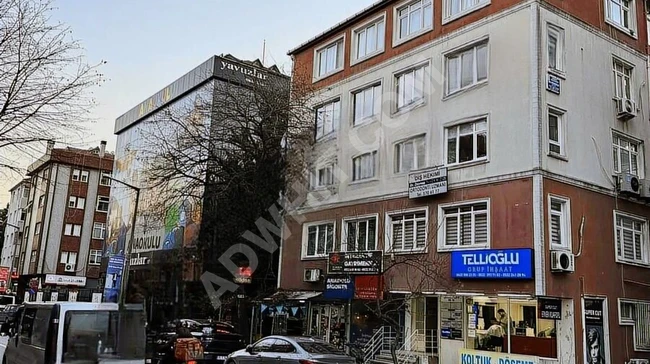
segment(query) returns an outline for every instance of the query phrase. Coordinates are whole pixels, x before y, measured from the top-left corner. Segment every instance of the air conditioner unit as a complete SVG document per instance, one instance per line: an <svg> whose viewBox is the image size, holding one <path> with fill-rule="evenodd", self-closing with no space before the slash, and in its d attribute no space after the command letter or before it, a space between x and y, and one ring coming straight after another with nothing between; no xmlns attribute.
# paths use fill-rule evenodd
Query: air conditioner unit
<svg viewBox="0 0 650 364"><path fill-rule="evenodd" d="M618 191L622 194L635 195L639 195L641 191L641 182L637 176L629 173L621 173L617 175L618 183Z"/></svg>
<svg viewBox="0 0 650 364"><path fill-rule="evenodd" d="M321 271L321 269L315 268L308 268L304 270L304 282L316 282L320 281Z"/></svg>
<svg viewBox="0 0 650 364"><path fill-rule="evenodd" d="M552 250L551 253L551 271L556 272L575 272L575 259L574 255L570 252L566 251Z"/></svg>
<svg viewBox="0 0 650 364"><path fill-rule="evenodd" d="M75 265L73 264L66 264L65 267L65 272L75 272Z"/></svg>
<svg viewBox="0 0 650 364"><path fill-rule="evenodd" d="M630 359L628 363L629 364L650 364L650 361L647 359Z"/></svg>
<svg viewBox="0 0 650 364"><path fill-rule="evenodd" d="M619 120L626 121L632 118L636 117L637 108L635 103L633 100L622 98L622 99L616 99L617 117Z"/></svg>

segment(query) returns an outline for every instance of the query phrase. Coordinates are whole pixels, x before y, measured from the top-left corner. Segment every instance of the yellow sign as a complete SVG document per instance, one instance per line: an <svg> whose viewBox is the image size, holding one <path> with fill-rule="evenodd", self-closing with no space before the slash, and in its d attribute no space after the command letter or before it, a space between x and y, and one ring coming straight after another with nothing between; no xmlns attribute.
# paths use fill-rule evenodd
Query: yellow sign
<svg viewBox="0 0 650 364"><path fill-rule="evenodd" d="M139 107L138 117L142 117L143 115L147 114L163 104L171 100L171 86L169 86L157 94L151 97L147 100L141 103ZM157 105L154 101L158 96L161 102Z"/></svg>
<svg viewBox="0 0 650 364"><path fill-rule="evenodd" d="M459 363L462 364L539 364L538 356L529 356L510 354L501 352L481 351L462 349L459 351L460 359Z"/></svg>

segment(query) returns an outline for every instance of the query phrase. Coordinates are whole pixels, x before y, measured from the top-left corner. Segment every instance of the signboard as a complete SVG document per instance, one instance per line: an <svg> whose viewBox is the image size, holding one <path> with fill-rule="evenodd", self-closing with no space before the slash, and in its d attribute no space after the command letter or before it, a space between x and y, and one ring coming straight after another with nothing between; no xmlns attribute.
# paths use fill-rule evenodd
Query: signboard
<svg viewBox="0 0 650 364"><path fill-rule="evenodd" d="M464 306L463 297L457 296L442 296L440 299L440 317L441 337L446 339L463 340L463 310Z"/></svg>
<svg viewBox="0 0 650 364"><path fill-rule="evenodd" d="M336 277L327 277L325 284L325 289L323 293L323 297L327 299L346 299L344 300L352 299L354 295L354 283L351 277L347 276L340 276Z"/></svg>
<svg viewBox="0 0 650 364"><path fill-rule="evenodd" d="M150 262L150 257L146 256L142 256L142 255L138 253L134 255L136 256L130 258L130 266L137 266L148 265Z"/></svg>
<svg viewBox="0 0 650 364"><path fill-rule="evenodd" d="M452 278L461 279L497 279L502 280L509 279L518 280L533 279L533 254L532 249L524 248L525 249L481 250L474 250L456 251L452 252L451 261L451 272Z"/></svg>
<svg viewBox="0 0 650 364"><path fill-rule="evenodd" d="M330 253L328 261L328 274L342 274L365 275L376 275L381 274L382 260L382 251L368 251L366 252L341 252Z"/></svg>
<svg viewBox="0 0 650 364"><path fill-rule="evenodd" d="M86 284L86 277L74 276L59 275L47 274L45 277L45 284L50 284L62 286L71 286L84 287Z"/></svg>
<svg viewBox="0 0 650 364"><path fill-rule="evenodd" d="M0 267L0 293L6 293L9 279L9 267Z"/></svg>
<svg viewBox="0 0 650 364"><path fill-rule="evenodd" d="M417 198L445 193L447 192L447 167L437 167L428 170L411 173L409 175L409 198Z"/></svg>
<svg viewBox="0 0 650 364"><path fill-rule="evenodd" d="M562 316L561 309L561 299L545 298L540 297L538 300L538 316L540 319L557 320L561 320Z"/></svg>
<svg viewBox="0 0 650 364"><path fill-rule="evenodd" d="M535 356L530 356L511 354L500 352L480 351L465 349L459 349L459 363L464 364L539 364L539 358Z"/></svg>
<svg viewBox="0 0 650 364"><path fill-rule="evenodd" d="M561 79L558 77L554 75L550 74L548 74L547 83L547 87L546 85L547 90L551 92L559 95L561 90Z"/></svg>
<svg viewBox="0 0 650 364"><path fill-rule="evenodd" d="M375 300L382 299L383 295L382 279L380 275L366 275L362 276L356 276L354 279L355 292L354 293L354 299L367 300Z"/></svg>
<svg viewBox="0 0 650 364"><path fill-rule="evenodd" d="M58 292L52 292L51 294L50 301L53 302L57 302L58 300Z"/></svg>
<svg viewBox="0 0 650 364"><path fill-rule="evenodd" d="M252 269L249 267L238 267L237 271L234 273L233 282L239 284L251 284L252 282Z"/></svg>
<svg viewBox="0 0 650 364"><path fill-rule="evenodd" d="M117 303L118 301L125 260L124 256L120 255L115 255L110 257L107 268L106 275L106 279L105 283L104 292L105 302Z"/></svg>
<svg viewBox="0 0 650 364"><path fill-rule="evenodd" d="M591 362L604 363L609 362L606 356L607 349L605 348L606 342L604 339L604 315L606 314L604 311L604 299L598 298L585 298L583 312L585 327L585 331L586 354L585 358L588 358L592 360L585 360L586 363L593 363Z"/></svg>

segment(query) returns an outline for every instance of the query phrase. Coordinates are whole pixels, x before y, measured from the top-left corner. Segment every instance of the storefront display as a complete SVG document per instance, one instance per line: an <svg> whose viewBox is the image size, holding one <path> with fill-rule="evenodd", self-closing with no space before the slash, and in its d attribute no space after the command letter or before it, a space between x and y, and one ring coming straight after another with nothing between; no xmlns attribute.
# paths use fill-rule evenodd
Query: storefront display
<svg viewBox="0 0 650 364"><path fill-rule="evenodd" d="M522 298L494 298L483 296L476 296L471 299L467 300L465 304L467 314L465 324L468 333L466 348L483 351L489 351L528 355L551 358L557 358L557 346L555 320L539 318L537 300Z"/></svg>
<svg viewBox="0 0 650 364"><path fill-rule="evenodd" d="M310 336L318 337L342 350L346 341L346 304L315 304L311 306L310 327Z"/></svg>

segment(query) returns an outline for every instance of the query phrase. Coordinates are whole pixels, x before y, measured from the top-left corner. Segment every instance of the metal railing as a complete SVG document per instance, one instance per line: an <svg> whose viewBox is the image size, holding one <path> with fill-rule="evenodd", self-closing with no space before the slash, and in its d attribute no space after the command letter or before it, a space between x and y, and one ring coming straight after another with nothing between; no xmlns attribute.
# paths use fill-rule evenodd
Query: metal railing
<svg viewBox="0 0 650 364"><path fill-rule="evenodd" d="M428 361L427 357L434 354L437 354L438 350L436 330L422 330L416 329L407 335L402 346L400 348L396 353L398 364L408 364L412 362L427 363Z"/></svg>
<svg viewBox="0 0 650 364"><path fill-rule="evenodd" d="M363 349L364 357L364 362L366 363L375 358L381 351L385 351L390 350L391 345L396 339L396 332L389 326L382 326L375 332L371 338L366 344Z"/></svg>

